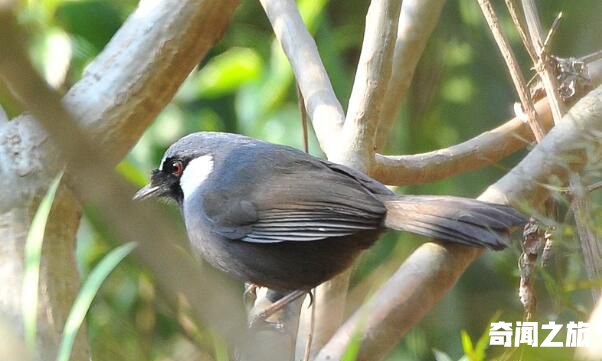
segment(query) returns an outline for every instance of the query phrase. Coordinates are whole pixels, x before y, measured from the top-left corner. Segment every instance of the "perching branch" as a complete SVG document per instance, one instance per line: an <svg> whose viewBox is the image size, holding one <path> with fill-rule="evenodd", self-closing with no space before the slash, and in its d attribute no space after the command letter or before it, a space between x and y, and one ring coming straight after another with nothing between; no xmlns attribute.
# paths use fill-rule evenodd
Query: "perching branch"
<svg viewBox="0 0 602 361"><path fill-rule="evenodd" d="M272 25L275 34L289 60L305 102L305 106L322 149L327 155L337 150L337 144L333 142L332 135L340 133L345 119L343 110L335 94L330 81L321 60L314 40L304 24L294 0L260 0L263 7Z"/></svg>
<svg viewBox="0 0 602 361"><path fill-rule="evenodd" d="M357 360L379 360L390 350L433 305L440 300L470 263L482 252L478 249L453 245L428 243L422 246L409 257L390 280L338 330L336 334L320 352L316 360L322 361L339 359L356 333L361 335L360 350ZM484 192L478 199L492 202L509 204L523 202L534 208L539 207L549 194L545 186L552 178L566 180L570 171L581 169L588 160L589 150L600 150L602 146L602 85L578 102L555 128L515 168Z"/></svg>

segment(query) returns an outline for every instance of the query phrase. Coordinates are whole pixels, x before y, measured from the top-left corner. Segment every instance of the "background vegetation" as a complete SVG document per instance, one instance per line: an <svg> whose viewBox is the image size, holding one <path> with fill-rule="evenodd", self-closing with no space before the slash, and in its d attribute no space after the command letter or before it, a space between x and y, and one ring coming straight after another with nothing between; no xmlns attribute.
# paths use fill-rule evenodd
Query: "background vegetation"
<svg viewBox="0 0 602 361"><path fill-rule="evenodd" d="M161 114L118 168L119 172L133 183L143 185L151 168L157 165L165 148L182 135L201 130L215 130L241 133L272 142L302 147L302 132L293 75L286 59L274 39L271 27L257 2L246 1L241 4L224 36L196 72L192 73L172 102ZM448 1L414 77L413 84L388 143L387 154L408 154L443 148L469 138L501 123L513 115L512 105L516 97L505 67L476 2L471 0ZM87 317L88 333L94 360L177 360L198 357L182 334L178 322L155 291L152 276L136 264L126 260L107 280L97 296ZM494 315L505 321L521 320L522 311L517 295L519 245L500 253L489 252L473 265L449 294L400 344L389 358L397 360L432 360L435 348L457 359L469 351L464 332L475 342L487 330ZM136 5L133 0L75 1L53 0L23 1L19 15L21 22L27 25L31 42L30 53L39 69L53 86L65 90L78 80L87 64L96 56ZM318 0L299 0L299 5L304 19L314 36L338 97L344 102L349 96L362 39L368 1ZM539 272L537 321L586 321L593 299L584 280L583 262L572 226L564 222L567 210L561 207L552 262ZM596 0L569 1L551 0L539 6L545 24L549 24L559 10L565 15L553 44L554 53L563 56L580 56L602 48L602 37L590 27L599 23L602 3ZM384 279L421 240L407 234L389 234L364 256L353 274L355 284L378 268L381 272L379 278ZM397 189L403 193L423 193L475 196L512 166L518 156L491 167L430 184ZM96 227L93 212L88 212L79 232L77 248L78 260L84 278L114 245L109 229ZM526 360L571 358L572 349L527 349ZM10 116L22 113L19 104L0 83L0 103ZM220 343L207 332L205 341L209 351L220 359ZM504 17L504 26L516 50L520 42L509 20ZM505 350L498 347L487 350L487 359L500 356ZM598 195L593 215L598 221L602 220ZM313 137L309 148L313 154L321 155ZM525 53L519 52L521 64L529 64Z"/></svg>

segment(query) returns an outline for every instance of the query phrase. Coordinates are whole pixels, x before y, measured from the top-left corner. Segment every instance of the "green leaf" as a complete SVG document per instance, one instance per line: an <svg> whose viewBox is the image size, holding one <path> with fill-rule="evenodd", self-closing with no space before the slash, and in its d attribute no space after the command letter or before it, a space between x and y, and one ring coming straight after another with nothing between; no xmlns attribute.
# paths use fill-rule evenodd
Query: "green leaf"
<svg viewBox="0 0 602 361"><path fill-rule="evenodd" d="M54 19L61 27L71 34L84 39L92 45L93 45L96 51L100 51L109 41L115 32L118 30L122 23L121 15L112 5L105 1L84 1L78 2L72 1L68 1L60 4L56 10L56 15Z"/></svg>
<svg viewBox="0 0 602 361"><path fill-rule="evenodd" d="M27 236L25 247L25 261L24 278L22 288L22 309L24 324L26 343L31 350L35 349L37 328L37 311L38 299L39 277L42 249L46 225L52 206L62 175L61 172L52 182L45 196L42 200L35 214Z"/></svg>
<svg viewBox="0 0 602 361"><path fill-rule="evenodd" d="M208 98L215 98L234 91L244 84L260 78L263 67L263 63L261 58L254 49L237 47L230 49L219 55L212 58L198 73L194 82L194 87L200 96Z"/></svg>
<svg viewBox="0 0 602 361"><path fill-rule="evenodd" d="M461 339L463 350L465 354L470 356L474 351L473 344L471 339L470 336L466 330L462 330L461 333Z"/></svg>
<svg viewBox="0 0 602 361"><path fill-rule="evenodd" d="M327 0L302 0L298 2L299 10L303 20L310 33L314 34L319 23L319 19L324 10L324 8L327 4Z"/></svg>
<svg viewBox="0 0 602 361"><path fill-rule="evenodd" d="M64 327L62 339L57 357L57 361L68 361L70 356L75 338L92 302L103 282L115 268L135 247L135 243L130 242L116 248L106 255L92 271L83 285L71 309Z"/></svg>

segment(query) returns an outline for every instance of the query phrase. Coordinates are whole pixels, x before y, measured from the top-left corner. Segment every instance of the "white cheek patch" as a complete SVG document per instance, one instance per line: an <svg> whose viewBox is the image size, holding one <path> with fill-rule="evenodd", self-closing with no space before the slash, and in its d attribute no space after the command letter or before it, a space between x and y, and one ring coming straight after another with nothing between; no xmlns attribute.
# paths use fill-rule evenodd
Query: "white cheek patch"
<svg viewBox="0 0 602 361"><path fill-rule="evenodd" d="M165 161L167 157L167 155L165 155L162 159L161 161L158 169L160 170L158 171L162 171L163 170L163 166Z"/></svg>
<svg viewBox="0 0 602 361"><path fill-rule="evenodd" d="M185 199L189 197L207 178L213 170L213 157L210 155L204 155L190 161L187 166L186 166L180 179L180 186L183 192Z"/></svg>

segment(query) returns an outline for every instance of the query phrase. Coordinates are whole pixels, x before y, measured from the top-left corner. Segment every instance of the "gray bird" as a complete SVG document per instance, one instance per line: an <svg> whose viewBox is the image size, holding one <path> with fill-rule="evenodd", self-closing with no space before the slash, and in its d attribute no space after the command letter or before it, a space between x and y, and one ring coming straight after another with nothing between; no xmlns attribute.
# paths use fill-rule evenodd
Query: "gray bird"
<svg viewBox="0 0 602 361"><path fill-rule="evenodd" d="M345 270L362 251L372 246L382 233L388 229L407 231L439 240L471 246L483 246L498 250L509 245L509 231L526 223L527 219L511 207L451 196L409 196L396 194L377 181L353 169L317 158L290 147L272 144L236 134L201 132L185 136L168 148L158 169L153 171L150 184L139 190L133 198L166 197L175 200L181 209L192 246L213 266L243 281L281 291L307 291Z"/></svg>

